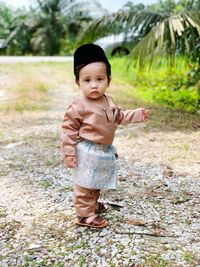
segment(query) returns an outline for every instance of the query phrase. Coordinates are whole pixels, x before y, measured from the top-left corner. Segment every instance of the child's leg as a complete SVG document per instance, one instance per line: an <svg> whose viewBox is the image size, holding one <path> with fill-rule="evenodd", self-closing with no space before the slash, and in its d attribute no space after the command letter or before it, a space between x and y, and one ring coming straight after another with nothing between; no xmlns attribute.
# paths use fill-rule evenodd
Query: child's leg
<svg viewBox="0 0 200 267"><path fill-rule="evenodd" d="M77 216L84 217L89 217L95 214L96 207L97 205L97 201L100 195L100 190L89 189L81 187L82 186L75 185L74 191L75 197L75 205Z"/></svg>
<svg viewBox="0 0 200 267"><path fill-rule="evenodd" d="M81 187L77 185L76 184L74 190L75 200L75 204L76 212L78 219L78 224L81 225L92 227L101 228L105 227L109 224L106 220L99 216L95 214L95 212L97 208L97 201L100 195L100 190L89 189Z"/></svg>
<svg viewBox="0 0 200 267"><path fill-rule="evenodd" d="M99 189L97 193L96 191L96 210L95 208L96 213L100 213L105 212L108 208L103 202L99 202L98 200L100 196L100 191Z"/></svg>

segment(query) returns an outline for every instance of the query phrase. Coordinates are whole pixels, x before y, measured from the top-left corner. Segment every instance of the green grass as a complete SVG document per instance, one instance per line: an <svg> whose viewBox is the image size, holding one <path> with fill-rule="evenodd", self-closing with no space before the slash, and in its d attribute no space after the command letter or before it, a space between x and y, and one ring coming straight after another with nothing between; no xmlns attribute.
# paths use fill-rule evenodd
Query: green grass
<svg viewBox="0 0 200 267"><path fill-rule="evenodd" d="M184 60L180 60L174 69L175 75L171 73L168 66L164 65L156 70L137 70L132 67L128 70L126 68L126 64L127 58L111 58L112 70L112 81L108 93L113 96L116 103L123 108L128 108L133 109L141 106L150 110L150 121L146 124L145 130L150 130L150 129L170 131L182 130L193 131L199 129L200 126L199 121L199 112L197 112L197 105L196 107L197 99L192 102L193 96L191 93L187 103L181 100L181 90L174 91L174 94L179 94L179 101L175 98L177 102L176 104L167 103L162 90L159 91L159 88L166 87L166 84L170 84L170 79L173 79L178 85L180 80L184 80L189 68ZM198 81L197 84L191 87L198 91ZM160 101L156 101L159 97ZM171 74L171 76L169 75L169 70ZM178 73L177 77L175 74L177 73ZM200 110L199 105L198 110Z"/></svg>
<svg viewBox="0 0 200 267"><path fill-rule="evenodd" d="M193 252L189 251L185 251L183 255L183 259L189 263L193 264L192 263L194 262L195 258L195 256Z"/></svg>
<svg viewBox="0 0 200 267"><path fill-rule="evenodd" d="M161 256L162 255L157 254L153 254L151 255L146 259L145 266L148 267L169 267L173 266L168 260L164 260Z"/></svg>
<svg viewBox="0 0 200 267"><path fill-rule="evenodd" d="M53 157L45 159L44 162L44 164L48 166L53 166L51 167L55 166L58 166L61 162L61 160L59 156L53 156Z"/></svg>
<svg viewBox="0 0 200 267"><path fill-rule="evenodd" d="M0 218L8 216L7 215L7 210L5 208L1 207L0 208Z"/></svg>
<svg viewBox="0 0 200 267"><path fill-rule="evenodd" d="M77 266L82 267L83 267L85 262L86 258L83 254L79 259L79 265Z"/></svg>
<svg viewBox="0 0 200 267"><path fill-rule="evenodd" d="M4 98L2 101L0 109L1 112L18 112L18 113L26 111L42 111L48 109L49 99L49 91L60 84L64 84L65 82L66 73L71 73L67 71L71 66L70 64L62 63L19 63L11 65L0 65L0 77L5 94Z"/></svg>
<svg viewBox="0 0 200 267"><path fill-rule="evenodd" d="M45 189L46 189L52 186L53 184L48 180L42 180L38 182L38 185Z"/></svg>
<svg viewBox="0 0 200 267"><path fill-rule="evenodd" d="M143 100L149 103L155 103L160 104L166 107L172 108L178 110L195 113L200 109L200 84L198 76L198 69L195 69L195 66L191 67L184 59L178 59L176 66L172 67L168 66L164 64L156 69L146 69L138 70L132 66L127 70L127 58L115 58L111 60L112 67L113 77L118 77L114 80L124 84L130 85L126 87L125 94L131 98L135 97L139 99Z"/></svg>

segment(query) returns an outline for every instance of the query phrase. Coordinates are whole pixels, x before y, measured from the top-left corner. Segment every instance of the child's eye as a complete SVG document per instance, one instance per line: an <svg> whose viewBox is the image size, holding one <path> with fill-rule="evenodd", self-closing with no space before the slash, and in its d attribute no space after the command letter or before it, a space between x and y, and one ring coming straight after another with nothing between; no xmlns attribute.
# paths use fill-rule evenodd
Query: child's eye
<svg viewBox="0 0 200 267"><path fill-rule="evenodd" d="M90 82L90 79L86 79L83 81L87 82Z"/></svg>
<svg viewBox="0 0 200 267"><path fill-rule="evenodd" d="M96 80L101 81L103 80L103 78L99 78Z"/></svg>

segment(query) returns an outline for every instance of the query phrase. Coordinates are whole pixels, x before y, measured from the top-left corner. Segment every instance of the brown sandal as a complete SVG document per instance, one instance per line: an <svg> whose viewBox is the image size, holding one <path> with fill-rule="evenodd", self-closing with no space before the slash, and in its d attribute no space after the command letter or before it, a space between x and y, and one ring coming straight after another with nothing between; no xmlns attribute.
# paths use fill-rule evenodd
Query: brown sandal
<svg viewBox="0 0 200 267"><path fill-rule="evenodd" d="M78 217L77 225L90 227L95 228L104 228L108 226L109 225L108 221L107 221L98 215L94 214L96 215L93 215L89 217Z"/></svg>
<svg viewBox="0 0 200 267"><path fill-rule="evenodd" d="M108 207L105 206L104 203L100 202L98 202L98 207L95 212L98 213L102 213L108 210Z"/></svg>

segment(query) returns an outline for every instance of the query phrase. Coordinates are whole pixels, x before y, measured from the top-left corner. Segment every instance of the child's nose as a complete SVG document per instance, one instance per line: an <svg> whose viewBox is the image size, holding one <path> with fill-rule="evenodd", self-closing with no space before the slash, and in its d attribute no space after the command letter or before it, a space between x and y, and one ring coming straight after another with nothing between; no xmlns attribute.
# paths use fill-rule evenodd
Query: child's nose
<svg viewBox="0 0 200 267"><path fill-rule="evenodd" d="M97 84L94 80L91 84L92 89L93 88L96 88L97 86Z"/></svg>

